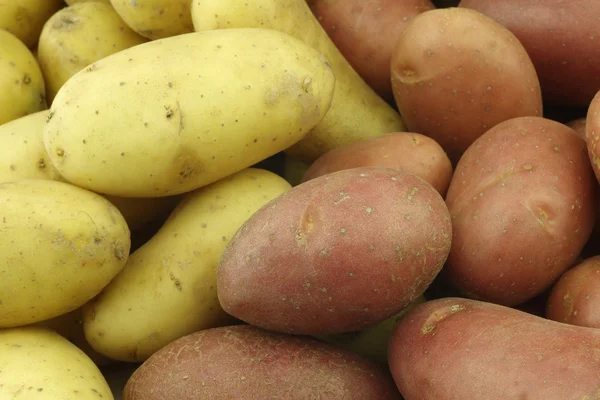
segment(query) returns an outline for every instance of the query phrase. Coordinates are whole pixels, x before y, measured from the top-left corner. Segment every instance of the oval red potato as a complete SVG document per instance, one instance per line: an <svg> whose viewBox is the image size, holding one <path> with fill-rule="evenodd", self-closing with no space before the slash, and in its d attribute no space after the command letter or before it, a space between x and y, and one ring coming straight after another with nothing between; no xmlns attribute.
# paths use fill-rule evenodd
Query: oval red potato
<svg viewBox="0 0 600 400"><path fill-rule="evenodd" d="M397 313L421 295L441 269L450 249L451 224L447 208L441 196L433 187L417 176L386 168L365 167L341 171L319 177L298 185L260 209L238 231L225 250L217 270L218 297L225 311L239 319L262 328L289 333L315 335L356 331L381 321Z"/></svg>
<svg viewBox="0 0 600 400"><path fill-rule="evenodd" d="M580 400L597 398L600 388L600 330L571 326L544 319L521 311L494 304L459 298L446 298L427 302L417 306L400 320L390 341L388 356L390 368L397 385L406 400L472 400L487 399L518 400Z"/></svg>
<svg viewBox="0 0 600 400"><path fill-rule="evenodd" d="M598 92L593 99L589 106L586 118L585 128L586 132L586 137L585 137L587 144L589 158L592 164L593 169L597 179L600 181L600 102L600 92Z"/></svg>
<svg viewBox="0 0 600 400"><path fill-rule="evenodd" d="M201 399L220 400L282 399L293 400L319 399L397 400L401 398L390 376L377 366L353 353L306 337L297 337L265 331L248 325L239 325L205 330L184 337L170 343L153 355L137 369L128 381L123 392L123 400L197 400Z"/></svg>
<svg viewBox="0 0 600 400"><path fill-rule="evenodd" d="M571 129L561 123L538 117L522 117L503 122L487 132L470 147L457 165L446 199L453 221L453 238L452 247L445 270L451 282L467 296L511 306L524 302L543 292L568 268L572 266L591 233L597 208L596 183L588 160L585 142Z"/></svg>
<svg viewBox="0 0 600 400"><path fill-rule="evenodd" d="M542 111L541 91L537 75L530 58L518 39L506 28L477 11L463 8L448 8L428 11L416 16L400 35L391 62L393 90L396 103L409 130L431 136L447 151L451 160L456 161L475 139L500 122L520 116L540 116Z"/></svg>

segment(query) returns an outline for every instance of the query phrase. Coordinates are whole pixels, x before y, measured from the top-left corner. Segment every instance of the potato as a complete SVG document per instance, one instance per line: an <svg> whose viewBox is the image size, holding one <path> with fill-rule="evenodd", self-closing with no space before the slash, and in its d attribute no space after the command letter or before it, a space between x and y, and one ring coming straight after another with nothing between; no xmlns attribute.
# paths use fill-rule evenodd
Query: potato
<svg viewBox="0 0 600 400"><path fill-rule="evenodd" d="M0 125L21 117L47 108L45 97L45 86L42 74L36 59L28 48L16 37L6 30L0 29L0 94Z"/></svg>
<svg viewBox="0 0 600 400"><path fill-rule="evenodd" d="M526 51L511 32L491 19L475 11L462 8L448 8L425 12L415 17L400 35L391 62L393 89L396 103L410 131L422 133L435 139L448 153L451 160L455 162L475 139L500 122L520 116L542 116L542 100L539 82L533 65Z"/></svg>
<svg viewBox="0 0 600 400"><path fill-rule="evenodd" d="M85 2L64 8L52 16L45 25L39 40L38 51L38 58L46 83L47 100L50 104L58 91L68 79L90 64L112 54L147 41L128 27L114 10L110 4L95 2Z"/></svg>
<svg viewBox="0 0 600 400"><path fill-rule="evenodd" d="M507 400L528 399L535 400L594 399L600 390L600 332L592 329L572 326L551 321L520 311L494 304L460 298L445 298L427 302L416 307L401 319L391 339L388 356L390 368L396 383L406 400L502 399Z"/></svg>
<svg viewBox="0 0 600 400"><path fill-rule="evenodd" d="M590 104L586 117L586 135L585 139L587 143L588 154L596 177L600 183L600 148L599 144L600 138L600 90Z"/></svg>
<svg viewBox="0 0 600 400"><path fill-rule="evenodd" d="M58 334L50 329L38 327L23 327L0 330L0 369L2 376L0 387L0 398L5 399L83 400L113 399L110 389L106 381L94 363L80 349Z"/></svg>
<svg viewBox="0 0 600 400"><path fill-rule="evenodd" d="M323 118L331 103L335 79L326 61L320 53L285 33L266 29L230 29L199 33L192 33L142 44L104 58L72 77L59 92L51 108L51 117L44 129L45 146L55 167L70 182L93 191L121 197L160 197L188 192L239 171L287 148L301 139Z"/></svg>
<svg viewBox="0 0 600 400"><path fill-rule="evenodd" d="M111 0L111 3L115 10L132 29L141 35L150 39L154 40L187 33L193 32L193 26L190 11L190 0Z"/></svg>
<svg viewBox="0 0 600 400"><path fill-rule="evenodd" d="M323 53L330 63L336 79L335 88L331 105L323 120L308 135L295 145L285 150L287 154L305 163L309 164L328 151L338 147L358 140L391 132L404 130L404 125L398 113L382 99L365 83L340 52L312 13L305 0L258 0L242 2L237 0L193 0L191 8L195 31L202 31L229 28L267 28L281 30L303 41L308 45Z"/></svg>
<svg viewBox="0 0 600 400"><path fill-rule="evenodd" d="M49 180L19 180L19 181L0 184L0 208L1 212L0 249L0 328L19 326L49 319L76 309L98 294L123 267L128 258L130 245L129 230L119 211L101 196L68 184Z"/></svg>
<svg viewBox="0 0 600 400"><path fill-rule="evenodd" d="M452 216L453 228L452 248L445 269L451 282L467 296L511 306L527 301L548 288L568 268L572 266L591 233L597 208L596 183L587 158L585 143L571 129L560 123L539 117L522 117L503 122L489 130L470 147L457 165L445 200Z"/></svg>
<svg viewBox="0 0 600 400"><path fill-rule="evenodd" d="M46 21L57 11L63 6L62 0L0 0L0 28L8 31L14 35L28 47L32 48L38 42L38 38Z"/></svg>
<svg viewBox="0 0 600 400"><path fill-rule="evenodd" d="M148 400L171 399L185 400L208 399L214 400L237 399L281 399L292 400L317 399L340 399L385 400L401 398L389 375L377 366L354 354L305 337L295 337L262 330L248 325L242 325L209 329L189 335L167 345L136 370L127 383L123 393L123 400Z"/></svg>
<svg viewBox="0 0 600 400"><path fill-rule="evenodd" d="M600 88L600 48L597 43L599 38L597 25L600 12L600 2L593 0L568 1L562 0L547 0L539 1L520 0L493 2L486 0L462 0L459 6L475 9L489 16L512 31L526 49L533 62L538 73L545 103L554 105L587 107L593 97Z"/></svg>
<svg viewBox="0 0 600 400"><path fill-rule="evenodd" d="M220 303L226 312L243 321L263 328L287 333L316 335L357 331L382 321L397 313L421 295L440 270L449 252L451 236L451 222L443 199L433 187L417 176L392 169L373 167L363 167L331 173L301 184L261 208L238 231L224 251L217 270L217 290Z"/></svg>
<svg viewBox="0 0 600 400"><path fill-rule="evenodd" d="M308 0L309 4L313 13L336 46L352 66L359 74L380 96L393 103L393 96L391 84L390 67L391 56L395 48L396 41L400 33L413 17L423 12L435 8L430 0L378 0L367 2L359 0L334 1L326 0Z"/></svg>
<svg viewBox="0 0 600 400"><path fill-rule="evenodd" d="M375 166L399 169L416 175L422 178L434 187L443 197L448 187L452 174L452 165L448 157L439 144L429 137L415 133L392 133L382 136L363 140L332 150L315 161L305 173L302 180L307 181L319 176L345 169L369 166Z"/></svg>
<svg viewBox="0 0 600 400"><path fill-rule="evenodd" d="M576 325L594 328L600 328L600 256L595 256L586 259L562 275L554 285L547 304L546 314L547 318L560 322Z"/></svg>
<svg viewBox="0 0 600 400"><path fill-rule="evenodd" d="M86 337L94 349L111 358L124 361L143 361L169 342L196 331L231 323L231 318L222 309L217 299L215 270L225 247L238 228L259 208L273 198L288 190L290 186L284 179L268 171L249 168L213 184L186 195L159 231L144 245L132 254L124 270L91 302L84 307L84 329Z"/></svg>

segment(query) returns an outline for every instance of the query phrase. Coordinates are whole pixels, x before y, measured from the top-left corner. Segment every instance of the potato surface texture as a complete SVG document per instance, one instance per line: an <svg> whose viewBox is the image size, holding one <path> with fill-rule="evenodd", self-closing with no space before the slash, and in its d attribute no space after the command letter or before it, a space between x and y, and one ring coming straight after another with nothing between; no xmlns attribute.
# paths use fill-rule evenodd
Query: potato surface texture
<svg viewBox="0 0 600 400"><path fill-rule="evenodd" d="M0 328L29 324L54 317L76 309L98 294L123 267L129 254L130 239L128 227L118 210L101 196L65 183L45 180L21 180L14 182L0 184L0 310Z"/></svg>
<svg viewBox="0 0 600 400"><path fill-rule="evenodd" d="M452 247L445 270L450 281L467 296L511 306L524 302L543 292L568 268L573 265L591 233L597 209L597 195L596 184L587 155L585 142L571 129L561 123L538 117L522 117L503 122L488 131L466 151L456 168L445 200L452 216L453 228Z"/></svg>
<svg viewBox="0 0 600 400"><path fill-rule="evenodd" d="M585 125L585 139L587 144L588 154L590 160L597 180L600 182L600 144L599 146L600 138L600 91L594 97L588 108Z"/></svg>
<svg viewBox="0 0 600 400"><path fill-rule="evenodd" d="M593 399L600 392L600 330L571 326L551 321L517 310L494 304L460 298L444 298L427 302L416 307L401 319L391 339L388 356L390 368L397 385L406 400L454 400L458 399L481 400L495 399L510 400L536 400Z"/></svg>
<svg viewBox="0 0 600 400"><path fill-rule="evenodd" d="M63 6L62 0L0 0L0 29L4 29L10 32L22 41L27 47L32 48L37 42L41 31L46 21L57 11Z"/></svg>
<svg viewBox="0 0 600 400"><path fill-rule="evenodd" d="M220 302L226 312L246 322L266 329L297 334L320 334L356 331L381 321L397 313L421 295L440 270L450 250L451 226L448 211L439 193L421 178L394 169L365 167L341 171L316 178L297 186L260 209L238 231L225 250L217 271L218 294Z"/></svg>
<svg viewBox="0 0 600 400"><path fill-rule="evenodd" d="M285 152L306 163L310 163L323 154L332 149L361 139L404 130L404 125L398 113L383 100L367 85L339 51L315 18L305 0L257 0L244 2L236 0L193 0L192 5L192 17L196 31L246 27L267 28L283 31L299 39L324 54L330 63L336 78L335 89L331 106L324 118L306 137L292 147Z"/></svg>
<svg viewBox="0 0 600 400"><path fill-rule="evenodd" d="M290 185L282 178L265 170L249 168L194 192L187 194L158 232L143 246L132 254L123 271L91 302L84 307L84 328L87 340L97 351L114 359L126 361L143 361L159 349L173 340L196 331L230 323L231 319L222 309L218 301L216 289L216 268L225 247L237 230L253 213L270 200L290 189Z"/></svg>
<svg viewBox="0 0 600 400"><path fill-rule="evenodd" d="M323 118L331 103L335 79L326 61L320 53L285 33L264 29L231 29L182 35L138 45L102 59L74 76L60 90L51 107L51 118L44 129L45 145L53 164L68 181L93 191L123 197L158 197L188 192L237 172L287 148L301 139Z"/></svg>
<svg viewBox="0 0 600 400"><path fill-rule="evenodd" d="M475 139L500 122L520 116L540 116L542 112L542 101L540 85L533 65L525 49L511 32L491 19L475 11L462 8L451 8L428 11L416 16L400 35L391 61L393 90L397 105L409 130L433 137L448 153L452 161L456 161Z"/></svg>
<svg viewBox="0 0 600 400"><path fill-rule="evenodd" d="M186 336L167 345L138 368L126 384L122 400L151 400L174 399L183 400L275 399L299 400L310 399L361 400L397 400L401 398L389 375L370 362L352 353L312 339L280 334L245 325L238 325L205 330Z"/></svg>

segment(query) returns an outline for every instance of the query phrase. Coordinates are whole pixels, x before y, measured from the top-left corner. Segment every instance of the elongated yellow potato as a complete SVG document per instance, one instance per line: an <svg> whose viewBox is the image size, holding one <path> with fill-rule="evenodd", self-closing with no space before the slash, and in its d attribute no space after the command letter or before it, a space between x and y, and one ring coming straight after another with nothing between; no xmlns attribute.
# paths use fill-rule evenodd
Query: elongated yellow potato
<svg viewBox="0 0 600 400"><path fill-rule="evenodd" d="M45 146L53 164L68 181L96 192L125 197L158 197L188 192L218 180L250 166L297 143L322 119L331 104L335 79L327 61L319 52L295 38L279 31L264 29L230 29L199 33L192 33L145 43L109 56L91 65L71 78L58 93L51 107L50 119L44 130Z"/></svg>
<svg viewBox="0 0 600 400"><path fill-rule="evenodd" d="M28 47L33 47L37 42L41 31L46 21L57 11L64 5L62 0L0 0L0 29L5 29L13 34L18 38Z"/></svg>
<svg viewBox="0 0 600 400"><path fill-rule="evenodd" d="M249 168L213 184L186 195L167 221L159 231L149 242L132 254L125 268L105 289L98 297L84 307L84 331L88 341L95 350L113 359L128 361L143 361L163 346L178 338L196 331L231 323L231 318L224 312L219 303L216 290L216 268L223 251L232 236L252 214L267 202L290 189L290 185L282 178L265 170Z"/></svg>
<svg viewBox="0 0 600 400"><path fill-rule="evenodd" d="M330 150L365 138L405 130L404 125L398 113L375 93L356 72L340 52L316 19L305 0L255 0L251 1L229 0L193 0L191 9L195 31L204 31L217 29L255 27L276 29L287 33L303 41L324 54L330 62L336 78L336 86L331 107L322 122L304 139L286 151L291 155L308 164Z"/></svg>

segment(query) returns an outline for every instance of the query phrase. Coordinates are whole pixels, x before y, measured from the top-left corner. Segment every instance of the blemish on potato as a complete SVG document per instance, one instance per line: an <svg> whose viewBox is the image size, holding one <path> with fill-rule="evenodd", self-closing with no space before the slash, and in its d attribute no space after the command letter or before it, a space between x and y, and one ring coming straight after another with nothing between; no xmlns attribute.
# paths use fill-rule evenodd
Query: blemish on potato
<svg viewBox="0 0 600 400"><path fill-rule="evenodd" d="M367 214L371 214L374 211L372 207L368 206L365 209L365 210Z"/></svg>

